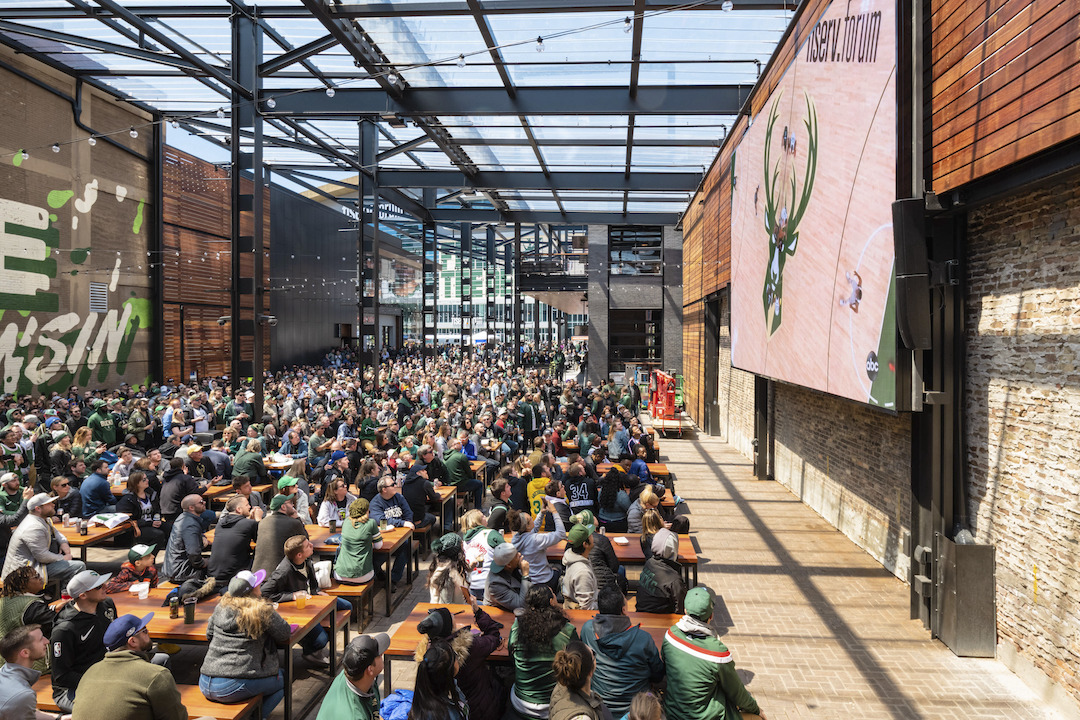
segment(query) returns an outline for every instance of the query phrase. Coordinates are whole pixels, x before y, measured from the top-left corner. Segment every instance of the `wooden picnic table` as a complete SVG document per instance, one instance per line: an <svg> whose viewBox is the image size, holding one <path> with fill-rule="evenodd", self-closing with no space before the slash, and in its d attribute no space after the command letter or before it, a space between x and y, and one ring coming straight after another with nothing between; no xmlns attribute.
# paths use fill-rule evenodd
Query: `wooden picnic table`
<svg viewBox="0 0 1080 720"><path fill-rule="evenodd" d="M64 527L60 524L53 524L54 528L61 533L71 548L80 550L80 559L85 562L88 547L100 544L107 540L134 528L132 521L126 521L111 529L104 526L91 524L88 528L88 535L80 535L77 527Z"/></svg>
<svg viewBox="0 0 1080 720"><path fill-rule="evenodd" d="M440 496L440 529L446 527L447 511L447 505L451 504L450 512L451 526L454 532L458 532L458 518L455 505L456 495L456 487L448 485L441 485L435 488L436 493Z"/></svg>
<svg viewBox="0 0 1080 720"><path fill-rule="evenodd" d="M130 592L113 594L109 596L115 603L118 616L129 613L142 617L151 611L155 615L147 627L153 639L195 644L208 644L207 627L209 619L220 600L220 596L204 599L196 604L195 623L184 624L184 610L181 604L179 617L175 619L169 617L169 607L162 604L171 590L164 588L151 589L147 599L140 599ZM304 609L296 608L296 601L280 602L277 610L286 623L299 625L292 633L285 654L285 694L284 715L287 720L293 719L293 703L292 680L293 672L292 647L319 623L329 616L331 620L331 630L329 634L329 651L331 662L329 677L334 678L337 661L337 643L333 620L336 606L336 598L325 595L317 595L308 599Z"/></svg>
<svg viewBox="0 0 1080 720"><path fill-rule="evenodd" d="M405 620L390 634L391 642L384 656L384 697L391 693L391 663L393 659L412 660L417 646L422 636L416 629L417 624L426 617L431 609L444 606L454 615L456 628L473 624L473 612L468 604L450 604L442 605L427 603L418 603ZM653 639L659 649L667 630L681 619L682 615L627 612L632 624L639 624ZM480 606L490 617L504 626L502 633L504 638L508 638L510 629L515 619L514 613L494 606ZM585 622L596 615L598 611L577 609L564 610L570 621L579 631ZM496 662L509 660L508 650L505 643L488 657Z"/></svg>
<svg viewBox="0 0 1080 720"><path fill-rule="evenodd" d="M392 602L392 585L391 572L394 557L403 550L411 553L413 529L402 527L389 527L385 530L379 530L383 540L382 548L373 551L375 563L385 563L385 615L390 616L395 606ZM318 555L335 556L339 546L327 543L327 539L330 535L329 528L316 525L304 525ZM413 581L413 563L407 562L407 582L411 585ZM408 594L403 592L399 601Z"/></svg>

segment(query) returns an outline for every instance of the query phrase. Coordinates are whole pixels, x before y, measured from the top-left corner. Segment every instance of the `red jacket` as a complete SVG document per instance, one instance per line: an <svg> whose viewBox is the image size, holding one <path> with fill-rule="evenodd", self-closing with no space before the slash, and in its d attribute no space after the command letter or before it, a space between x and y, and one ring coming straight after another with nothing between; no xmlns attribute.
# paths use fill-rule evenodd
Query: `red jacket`
<svg viewBox="0 0 1080 720"><path fill-rule="evenodd" d="M153 564L140 573L131 562L124 562L119 572L105 584L105 590L107 594L112 594L127 591L131 585L140 582L149 582L151 589L158 586L158 571Z"/></svg>

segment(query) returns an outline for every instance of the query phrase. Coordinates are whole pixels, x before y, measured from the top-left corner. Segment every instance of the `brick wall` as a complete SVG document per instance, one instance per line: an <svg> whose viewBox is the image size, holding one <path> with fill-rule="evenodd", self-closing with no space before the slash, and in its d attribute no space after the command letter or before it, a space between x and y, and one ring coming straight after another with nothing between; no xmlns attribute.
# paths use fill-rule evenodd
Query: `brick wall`
<svg viewBox="0 0 1080 720"><path fill-rule="evenodd" d="M1025 194L971 213L968 227L967 376L968 504L976 540L997 545L997 615L1000 656L1030 682L1033 667L1080 701L1080 537L1080 372L1080 185L1074 181Z"/></svg>
<svg viewBox="0 0 1080 720"><path fill-rule="evenodd" d="M775 421L775 478L899 578L907 580L910 559L903 552L910 529L910 488L911 424L909 415L894 416L855 403L790 385L774 382Z"/></svg>
<svg viewBox="0 0 1080 720"><path fill-rule="evenodd" d="M753 459L754 419L754 390L755 380L753 374L733 368L731 362L730 310L729 297L725 291L721 301L720 319L718 396L721 433L722 438L746 457ZM711 399L705 398L707 404Z"/></svg>

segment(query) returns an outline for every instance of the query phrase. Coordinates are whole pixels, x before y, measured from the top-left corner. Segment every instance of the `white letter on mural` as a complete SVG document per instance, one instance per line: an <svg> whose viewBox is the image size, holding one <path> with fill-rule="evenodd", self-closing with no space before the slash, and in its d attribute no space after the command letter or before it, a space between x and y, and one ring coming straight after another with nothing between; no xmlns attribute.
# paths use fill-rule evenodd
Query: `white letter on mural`
<svg viewBox="0 0 1080 720"><path fill-rule="evenodd" d="M6 257L40 261L46 259L49 251L43 240L7 232L7 224L21 225L41 230L48 228L49 219L47 210L9 200L0 199L0 292L32 296L37 292L47 290L49 286L49 277L44 274L6 269Z"/></svg>
<svg viewBox="0 0 1080 720"><path fill-rule="evenodd" d="M96 369L101 359L101 354L104 349L108 363L115 363L132 311L130 304L125 304L123 314L117 323L117 309L109 310L103 320L92 351L88 359L88 366Z"/></svg>
<svg viewBox="0 0 1080 720"><path fill-rule="evenodd" d="M0 373L2 373L3 390L7 393L12 393L16 391L24 360L14 355L17 343L18 329L17 324L9 323L0 337Z"/></svg>
<svg viewBox="0 0 1080 720"><path fill-rule="evenodd" d="M59 340L48 337L47 334L54 334L61 336L78 326L80 319L77 313L72 312L52 319L42 327L38 342L39 348L44 348L45 352L29 361L26 368L25 375L30 382L36 386L46 383L62 370L67 354L67 347ZM50 351L52 356L45 365L41 365Z"/></svg>

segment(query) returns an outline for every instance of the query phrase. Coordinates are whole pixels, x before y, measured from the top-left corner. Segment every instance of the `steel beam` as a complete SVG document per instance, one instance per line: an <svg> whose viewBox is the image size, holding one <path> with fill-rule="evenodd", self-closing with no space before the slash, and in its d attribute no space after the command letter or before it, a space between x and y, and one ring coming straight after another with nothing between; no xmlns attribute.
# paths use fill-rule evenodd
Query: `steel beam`
<svg viewBox="0 0 1080 720"><path fill-rule="evenodd" d="M460 210L432 210L431 214L434 221L440 223L474 222L479 223L549 223L558 225L607 224L674 225L681 213L645 212L636 213L598 212L578 212L572 211L564 213L553 211L505 211L474 209Z"/></svg>
<svg viewBox="0 0 1080 720"><path fill-rule="evenodd" d="M622 172L554 172L547 176L539 172L497 171L480 171L472 178L467 177L464 173L450 170L414 170L380 169L380 182L386 186L404 188L423 188L532 189L635 191L694 191L702 179L702 173L656 172L637 172L626 178Z"/></svg>
<svg viewBox="0 0 1080 720"><path fill-rule="evenodd" d="M295 63L300 62L313 55L317 54L338 44L338 40L329 34L323 37L310 42L304 45L282 54L262 64L259 69L260 74L264 77L271 75Z"/></svg>
<svg viewBox="0 0 1080 720"><path fill-rule="evenodd" d="M406 153L420 146L432 141L431 138L425 135L403 143L379 153L376 158L380 162L402 153Z"/></svg>
<svg viewBox="0 0 1080 720"><path fill-rule="evenodd" d="M581 115L738 115L753 86L748 84L715 86L641 86L633 98L624 86L516 88L513 98L502 87L407 87L394 94L375 88L340 88L331 99L321 88L274 89L276 107L272 109L262 106L266 115L317 118L334 118L393 113L402 117Z"/></svg>

